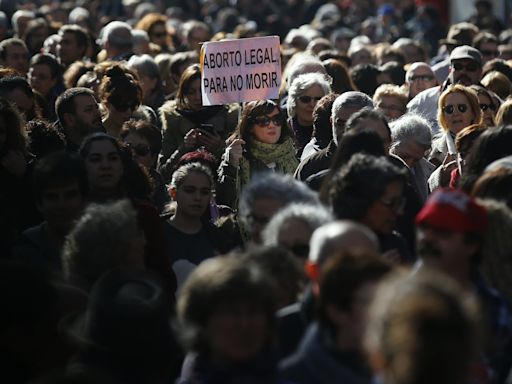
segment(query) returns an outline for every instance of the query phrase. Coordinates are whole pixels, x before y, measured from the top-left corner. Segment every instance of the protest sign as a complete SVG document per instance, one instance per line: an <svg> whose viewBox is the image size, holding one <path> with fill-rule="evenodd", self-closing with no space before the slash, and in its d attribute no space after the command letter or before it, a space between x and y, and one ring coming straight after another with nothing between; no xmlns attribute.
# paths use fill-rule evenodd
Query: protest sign
<svg viewBox="0 0 512 384"><path fill-rule="evenodd" d="M202 102L204 106L243 102L261 99L277 99L281 80L281 62L278 36L271 36L215 42L208 42L203 44L200 57L201 69L201 80Z"/></svg>

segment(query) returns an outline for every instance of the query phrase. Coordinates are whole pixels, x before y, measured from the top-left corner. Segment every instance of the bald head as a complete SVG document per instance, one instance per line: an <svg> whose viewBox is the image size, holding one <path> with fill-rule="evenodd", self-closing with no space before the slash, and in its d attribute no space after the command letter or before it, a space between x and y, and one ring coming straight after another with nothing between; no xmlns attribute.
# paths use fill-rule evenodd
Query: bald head
<svg viewBox="0 0 512 384"><path fill-rule="evenodd" d="M329 223L322 226L315 230L310 241L310 246L309 261L319 266L323 265L325 261L337 253L341 250L348 251L365 251L379 253L379 245L378 240L375 234L365 226L349 220L341 220Z"/></svg>

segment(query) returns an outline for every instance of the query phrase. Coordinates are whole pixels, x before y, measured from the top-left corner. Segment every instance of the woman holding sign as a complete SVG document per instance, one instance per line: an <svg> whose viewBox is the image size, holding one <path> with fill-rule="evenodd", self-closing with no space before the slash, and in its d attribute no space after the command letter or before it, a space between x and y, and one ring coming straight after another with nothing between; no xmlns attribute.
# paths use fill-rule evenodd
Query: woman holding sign
<svg viewBox="0 0 512 384"><path fill-rule="evenodd" d="M255 173L263 171L273 171L292 174L298 165L292 131L286 123L285 119L277 104L270 100L258 100L249 102L244 106L240 122L236 130L227 141L228 145L224 153L219 171L219 177L217 191L217 199L218 203L227 205L233 208L237 208L239 195L242 188L251 178Z"/></svg>
<svg viewBox="0 0 512 384"><path fill-rule="evenodd" d="M237 109L223 105L203 107L201 91L201 73L199 64L194 64L185 69L181 77L176 99L166 102L159 110L162 126L162 133L163 137L161 154L159 161L159 170L165 180L169 180L178 159L185 153L203 148L220 157L224 148L224 140L235 129L237 120Z"/></svg>

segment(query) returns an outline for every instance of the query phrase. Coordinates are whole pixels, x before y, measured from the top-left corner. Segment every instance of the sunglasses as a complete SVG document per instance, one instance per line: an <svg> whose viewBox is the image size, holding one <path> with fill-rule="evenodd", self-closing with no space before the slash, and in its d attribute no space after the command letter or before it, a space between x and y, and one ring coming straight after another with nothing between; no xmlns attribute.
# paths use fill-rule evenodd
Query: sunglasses
<svg viewBox="0 0 512 384"><path fill-rule="evenodd" d="M434 77L429 75L419 75L415 76L412 76L410 79L410 81L414 82L419 81L433 81L434 79Z"/></svg>
<svg viewBox="0 0 512 384"><path fill-rule="evenodd" d="M133 145L129 143L126 143L127 147L131 149L136 155L141 156L147 156L151 151L150 147L146 145L142 144Z"/></svg>
<svg viewBox="0 0 512 384"><path fill-rule="evenodd" d="M381 204L394 211L399 211L404 209L406 203L406 199L403 197L396 197L398 198L388 199L390 200L382 199L378 199Z"/></svg>
<svg viewBox="0 0 512 384"><path fill-rule="evenodd" d="M474 72L478 70L479 69L479 65L477 63L473 62L471 62L466 65L465 65L461 63L455 62L456 63L452 63L452 68L453 66L454 70L459 71L465 70L469 72Z"/></svg>
<svg viewBox="0 0 512 384"><path fill-rule="evenodd" d="M496 111L496 107L495 105L491 103L492 104L479 104L481 110L485 112L486 111L489 109L493 111Z"/></svg>
<svg viewBox="0 0 512 384"><path fill-rule="evenodd" d="M298 99L301 102L306 104L312 102L310 101L315 100L315 102L317 102L323 97L313 97L305 95L301 96L299 96Z"/></svg>
<svg viewBox="0 0 512 384"><path fill-rule="evenodd" d="M256 117L253 120L255 124L265 127L269 126L271 121L274 125L279 126L283 125L282 124L282 117L279 115L275 115L271 117L266 116L262 116Z"/></svg>
<svg viewBox="0 0 512 384"><path fill-rule="evenodd" d="M455 110L455 106L453 105L447 105L443 107L443 112L449 115L453 113ZM468 106L465 104L457 104L457 108L460 113L464 113L468 110Z"/></svg>

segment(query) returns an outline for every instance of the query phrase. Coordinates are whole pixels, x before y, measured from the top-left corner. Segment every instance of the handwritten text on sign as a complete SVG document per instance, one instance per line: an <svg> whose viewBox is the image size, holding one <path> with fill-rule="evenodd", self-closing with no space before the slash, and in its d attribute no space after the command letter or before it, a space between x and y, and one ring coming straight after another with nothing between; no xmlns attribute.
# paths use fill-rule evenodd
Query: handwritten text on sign
<svg viewBox="0 0 512 384"><path fill-rule="evenodd" d="M202 48L201 57L202 76L201 81L202 99L203 105L218 105L236 102L242 102L261 99L277 99L281 80L281 65L279 45L279 37L275 36L205 43Z"/></svg>

